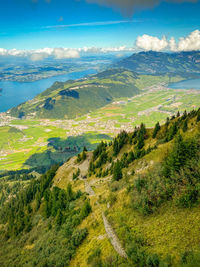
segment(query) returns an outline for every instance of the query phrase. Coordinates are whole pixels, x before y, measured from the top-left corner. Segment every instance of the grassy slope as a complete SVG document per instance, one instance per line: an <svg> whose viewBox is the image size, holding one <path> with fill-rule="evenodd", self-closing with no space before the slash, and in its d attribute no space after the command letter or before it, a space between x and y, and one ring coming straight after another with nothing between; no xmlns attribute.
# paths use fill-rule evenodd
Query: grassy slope
<svg viewBox="0 0 200 267"><path fill-rule="evenodd" d="M96 196L90 197L93 209L93 213L90 218L86 219L84 223L89 226L89 234L86 240L80 247L74 259L71 263L71 266L88 266L87 259L89 253L98 247L102 249L102 258L104 259L110 256L113 252L110 244L105 236L105 232L100 214L101 210L105 211L108 218L115 230L124 247L126 247L126 228L128 227L132 236L139 236L144 237L145 241L144 250L149 253L156 253L164 258L168 255L172 255L173 266L180 266L180 257L185 251L199 249L199 245L200 239L198 222L200 218L200 214L199 203L189 209L178 208L172 201L166 202L151 215L147 216L140 215L137 210L130 207L131 198L127 191L127 186L133 184L138 175L154 169L162 161L173 142L163 144L160 144L157 149L131 164L128 168L124 170L124 174L128 172L128 176L115 184L117 191L112 190L113 184L108 181L109 177L97 178L93 175L87 179L91 184ZM55 179L55 184L62 188L66 187L67 181L71 180L72 172L76 170L80 166L75 163L70 166L67 162L62 168L62 170ZM191 137L200 131L200 125L196 125L196 118L190 121L189 128L184 137ZM78 180L73 182L73 187L77 188L84 189L84 181ZM121 158L122 154L131 150L133 146L127 145L121 150L118 158ZM157 141L150 137L146 142L145 147L151 146ZM116 199L113 203L110 199L110 194L115 195ZM105 237L102 240L96 240L101 234ZM134 176L129 173L134 169L136 173ZM100 204L100 208L96 203L96 199ZM110 202L110 208L106 205ZM121 258L121 262L125 261Z"/></svg>

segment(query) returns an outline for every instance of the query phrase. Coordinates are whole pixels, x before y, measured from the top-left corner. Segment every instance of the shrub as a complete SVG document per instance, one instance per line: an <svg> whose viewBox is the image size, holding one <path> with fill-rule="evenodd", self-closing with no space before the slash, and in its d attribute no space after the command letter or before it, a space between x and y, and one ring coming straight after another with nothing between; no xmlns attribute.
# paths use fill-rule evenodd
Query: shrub
<svg viewBox="0 0 200 267"><path fill-rule="evenodd" d="M157 254L151 254L153 255L149 255L147 258L146 263L147 267L159 267L160 263L160 260Z"/></svg>
<svg viewBox="0 0 200 267"><path fill-rule="evenodd" d="M108 197L108 202L109 202L111 206L116 202L117 198L115 194L114 193L110 193Z"/></svg>
<svg viewBox="0 0 200 267"><path fill-rule="evenodd" d="M176 201L177 205L181 207L188 208L188 207L192 207L193 204L197 201L198 197L198 190L194 189L196 188L189 187L187 188L186 189L184 193L182 193L182 194Z"/></svg>

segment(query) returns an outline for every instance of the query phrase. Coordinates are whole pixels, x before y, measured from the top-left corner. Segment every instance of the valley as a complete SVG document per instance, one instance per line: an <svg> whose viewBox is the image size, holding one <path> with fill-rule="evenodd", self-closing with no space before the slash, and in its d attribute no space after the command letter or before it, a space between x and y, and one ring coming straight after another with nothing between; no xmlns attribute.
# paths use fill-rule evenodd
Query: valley
<svg viewBox="0 0 200 267"><path fill-rule="evenodd" d="M94 149L101 140L111 139L123 130L130 132L142 122L148 127L153 127L156 121L165 122L166 118L176 114L179 110L182 114L186 110L196 109L200 104L200 90L176 90L167 88L165 83L154 84L141 90L140 94L136 95L131 98L117 98L114 102L83 116L68 120L58 119L60 120L50 119L17 119L5 113L1 113L0 122L0 131L1 137L0 148L1 152L0 159L0 166L1 170L12 170L22 168L26 168L35 166L40 163L40 159L42 156L44 165L50 164L50 159L57 162L61 162L74 155L80 151L85 144L89 150ZM37 154L38 160L34 159L35 163L28 160L35 154ZM60 147L53 145L52 138L55 138L55 145L59 139ZM48 151L52 153L49 157ZM52 156L54 152L57 156ZM64 148L69 147L67 151ZM76 148L74 151L74 145Z"/></svg>

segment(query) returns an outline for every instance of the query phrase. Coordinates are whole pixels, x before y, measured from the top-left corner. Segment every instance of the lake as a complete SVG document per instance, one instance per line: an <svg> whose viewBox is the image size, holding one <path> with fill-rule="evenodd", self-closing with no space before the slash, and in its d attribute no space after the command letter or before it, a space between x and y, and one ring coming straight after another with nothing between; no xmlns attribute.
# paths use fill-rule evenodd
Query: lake
<svg viewBox="0 0 200 267"><path fill-rule="evenodd" d="M16 106L28 100L32 99L37 95L42 92L46 89L50 87L53 83L57 81L64 82L70 79L78 79L90 74L94 74L97 72L93 69L88 69L88 70L60 75L44 79L32 82L30 82L0 81L0 86L3 90L0 94L0 112L4 112L11 108Z"/></svg>
<svg viewBox="0 0 200 267"><path fill-rule="evenodd" d="M187 80L174 83L170 83L168 86L169 88L174 89L193 89L200 90L200 79L189 79L191 80Z"/></svg>

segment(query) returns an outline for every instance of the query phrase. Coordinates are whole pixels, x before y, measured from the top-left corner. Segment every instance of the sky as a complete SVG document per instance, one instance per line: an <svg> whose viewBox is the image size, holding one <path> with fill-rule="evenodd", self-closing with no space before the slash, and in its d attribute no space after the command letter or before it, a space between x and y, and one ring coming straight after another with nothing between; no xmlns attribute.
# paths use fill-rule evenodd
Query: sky
<svg viewBox="0 0 200 267"><path fill-rule="evenodd" d="M139 51L144 50L167 51L179 51L200 50L200 1L190 0L5 0L0 0L0 55L23 56L30 56L32 60L40 60L50 55L56 58L80 57L80 53L87 53L91 52L104 53L112 51L119 53L126 51Z"/></svg>

